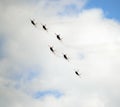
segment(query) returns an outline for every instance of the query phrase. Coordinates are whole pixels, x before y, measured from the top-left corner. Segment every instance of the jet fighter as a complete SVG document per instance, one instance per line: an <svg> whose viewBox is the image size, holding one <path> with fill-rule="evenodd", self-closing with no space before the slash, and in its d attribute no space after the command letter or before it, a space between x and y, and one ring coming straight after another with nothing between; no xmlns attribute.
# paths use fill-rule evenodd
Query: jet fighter
<svg viewBox="0 0 120 107"><path fill-rule="evenodd" d="M43 29L46 31L48 31L48 28L47 30L46 25L41 24Z"/></svg>
<svg viewBox="0 0 120 107"><path fill-rule="evenodd" d="M75 74L80 77L81 75L78 70L75 70Z"/></svg>
<svg viewBox="0 0 120 107"><path fill-rule="evenodd" d="M60 34L56 34L55 32L55 34L57 38L57 39L61 41L62 39L60 36Z"/></svg>
<svg viewBox="0 0 120 107"><path fill-rule="evenodd" d="M54 53L55 55L55 51L52 46L49 46L50 51Z"/></svg>
<svg viewBox="0 0 120 107"><path fill-rule="evenodd" d="M65 59L69 61L69 59L67 55L65 54L63 54L64 59Z"/></svg>
<svg viewBox="0 0 120 107"><path fill-rule="evenodd" d="M34 20L30 19L30 20L34 27L35 26L36 28L36 24Z"/></svg>

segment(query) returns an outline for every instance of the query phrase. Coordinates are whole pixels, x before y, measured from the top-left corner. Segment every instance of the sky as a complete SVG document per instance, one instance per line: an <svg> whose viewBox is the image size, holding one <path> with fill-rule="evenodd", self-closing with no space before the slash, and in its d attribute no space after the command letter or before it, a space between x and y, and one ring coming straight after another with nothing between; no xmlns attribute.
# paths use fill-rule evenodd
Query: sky
<svg viewBox="0 0 120 107"><path fill-rule="evenodd" d="M0 68L0 106L3 107L71 107L119 107L120 103L120 58L120 16L118 11L120 7L118 6L119 2L118 0L109 0L108 2L104 0L97 1L95 0L0 0ZM63 41L58 41L55 34L59 34ZM50 51L49 46L54 46L55 54ZM41 24L45 24L48 30L47 32L42 28ZM31 24L30 19L32 19L36 22L36 27ZM69 59L69 62L63 58L63 54L67 55ZM75 70L79 70L81 77L80 77L75 74Z"/></svg>

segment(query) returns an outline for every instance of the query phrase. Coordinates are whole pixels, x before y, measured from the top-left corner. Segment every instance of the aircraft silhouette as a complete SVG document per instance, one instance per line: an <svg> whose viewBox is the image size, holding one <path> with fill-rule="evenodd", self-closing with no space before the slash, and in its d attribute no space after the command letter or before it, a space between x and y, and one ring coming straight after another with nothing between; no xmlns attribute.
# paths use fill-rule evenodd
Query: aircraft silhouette
<svg viewBox="0 0 120 107"><path fill-rule="evenodd" d="M67 55L65 54L63 54L64 59L65 59L69 61L69 59Z"/></svg>
<svg viewBox="0 0 120 107"><path fill-rule="evenodd" d="M79 70L75 70L75 74L80 77L81 75L79 72Z"/></svg>
<svg viewBox="0 0 120 107"><path fill-rule="evenodd" d="M46 25L41 24L43 29L46 31L48 31L48 28L47 30Z"/></svg>
<svg viewBox="0 0 120 107"><path fill-rule="evenodd" d="M34 20L30 19L30 20L32 24L32 25L36 27L36 22L35 24Z"/></svg>
<svg viewBox="0 0 120 107"><path fill-rule="evenodd" d="M55 51L52 46L49 46L50 51L54 53L55 55Z"/></svg>
<svg viewBox="0 0 120 107"><path fill-rule="evenodd" d="M57 39L61 41L62 39L60 36L60 34L56 34L55 32L55 34L57 38Z"/></svg>

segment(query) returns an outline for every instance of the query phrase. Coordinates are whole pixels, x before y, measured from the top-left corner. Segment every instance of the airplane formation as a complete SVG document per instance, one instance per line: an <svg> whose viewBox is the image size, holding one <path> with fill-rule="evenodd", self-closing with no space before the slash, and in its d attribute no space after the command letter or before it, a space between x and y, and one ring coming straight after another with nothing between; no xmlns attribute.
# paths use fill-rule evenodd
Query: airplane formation
<svg viewBox="0 0 120 107"><path fill-rule="evenodd" d="M67 54L63 53L63 55L62 55L65 60L69 61L69 58ZM82 74L78 72L80 71L78 70L74 70L75 74L79 77L81 77ZM62 41L62 37L61 39L60 34L53 33L55 34L57 39L60 41ZM48 32L48 28L46 27L46 23L45 25L41 24L41 25L43 29L43 30ZM55 54L55 48L54 50L53 46L50 46L48 45L51 52ZM32 25L36 27L37 23L34 21L36 20L30 19Z"/></svg>

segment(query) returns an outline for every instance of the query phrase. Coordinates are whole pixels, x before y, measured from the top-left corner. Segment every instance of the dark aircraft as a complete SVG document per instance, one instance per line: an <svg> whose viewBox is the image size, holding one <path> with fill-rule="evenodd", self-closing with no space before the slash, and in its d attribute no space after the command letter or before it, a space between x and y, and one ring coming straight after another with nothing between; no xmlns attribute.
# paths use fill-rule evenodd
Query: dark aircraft
<svg viewBox="0 0 120 107"><path fill-rule="evenodd" d="M54 53L55 55L55 51L52 46L49 46L50 51Z"/></svg>
<svg viewBox="0 0 120 107"><path fill-rule="evenodd" d="M69 60L66 54L63 54L63 56L66 60L70 61Z"/></svg>
<svg viewBox="0 0 120 107"><path fill-rule="evenodd" d="M75 74L80 77L81 73L80 75L78 70L75 70Z"/></svg>
<svg viewBox="0 0 120 107"><path fill-rule="evenodd" d="M57 39L61 41L63 39L60 37L60 33L59 35L55 33L55 34L57 38Z"/></svg>
<svg viewBox="0 0 120 107"><path fill-rule="evenodd" d="M35 21L30 19L32 24L36 27L36 23L34 22Z"/></svg>
<svg viewBox="0 0 120 107"><path fill-rule="evenodd" d="M46 25L41 24L43 29L46 31L48 30L46 27Z"/></svg>

